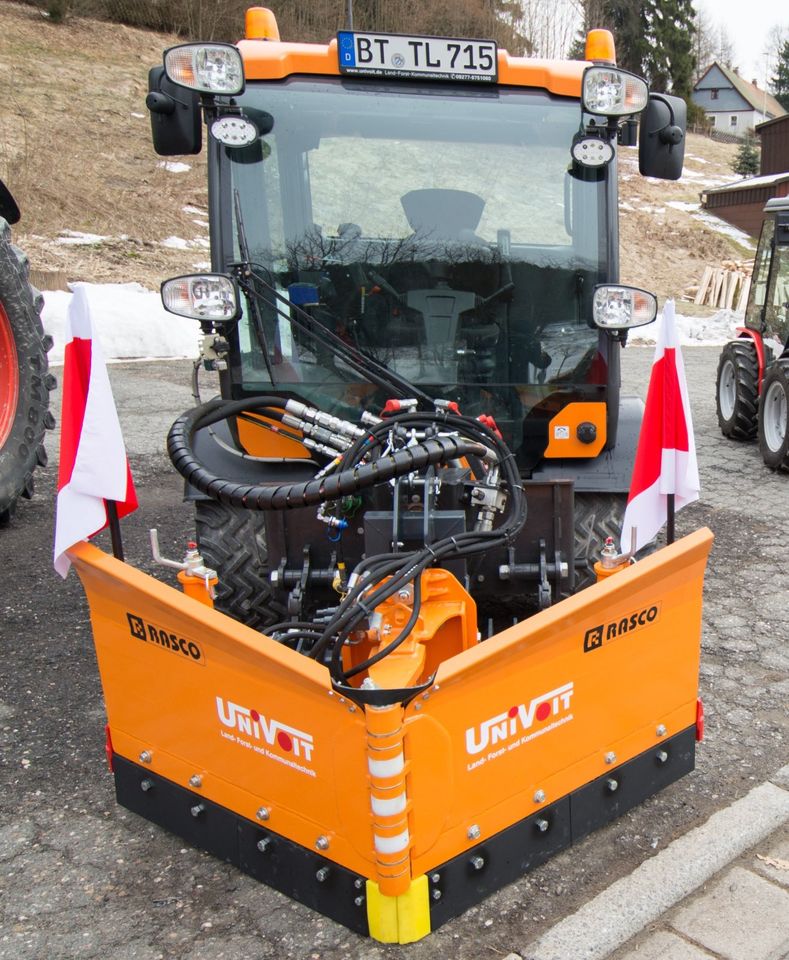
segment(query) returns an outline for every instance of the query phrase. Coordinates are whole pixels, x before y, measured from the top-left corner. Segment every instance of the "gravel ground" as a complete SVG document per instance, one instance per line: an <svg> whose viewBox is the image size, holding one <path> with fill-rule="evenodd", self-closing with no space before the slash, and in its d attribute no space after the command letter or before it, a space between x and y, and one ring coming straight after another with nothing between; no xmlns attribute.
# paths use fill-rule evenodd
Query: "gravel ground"
<svg viewBox="0 0 789 960"><path fill-rule="evenodd" d="M706 523L716 535L706 586L701 689L707 711L707 738L697 754L697 771L410 948L388 947L363 940L117 807L104 758L104 715L86 604L75 574L62 583L50 567L55 467L41 475L36 499L21 506L14 525L0 533L0 560L6 572L0 611L0 744L0 960L92 960L110 955L116 960L248 960L268 957L322 960L350 956L369 960L407 956L414 959L505 957L718 809L732 802L788 762L789 616L785 586L786 544L789 539L789 477L772 474L762 463L755 445L730 444L720 436L715 419L714 382L719 348L699 347L684 350L702 477L702 500L677 515L678 535ZM142 507L124 526L127 560L150 571L147 528L158 526L164 554L178 555L190 525L190 510L180 502L180 484L164 456L164 437L174 414L190 405L188 363L165 362L112 365L111 374ZM628 348L624 360L625 393L645 394L652 349ZM54 461L57 442L48 444Z"/></svg>

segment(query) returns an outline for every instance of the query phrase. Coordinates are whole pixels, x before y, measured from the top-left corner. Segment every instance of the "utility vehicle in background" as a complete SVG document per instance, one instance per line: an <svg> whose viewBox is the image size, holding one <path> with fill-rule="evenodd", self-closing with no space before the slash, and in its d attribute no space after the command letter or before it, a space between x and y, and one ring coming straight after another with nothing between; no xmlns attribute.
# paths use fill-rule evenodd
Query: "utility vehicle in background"
<svg viewBox="0 0 789 960"><path fill-rule="evenodd" d="M766 465L775 470L789 471L789 433L787 429L787 412L789 408L789 198L774 198L767 203L754 265L753 277L745 313L745 325L737 331L738 337L724 346L719 362L716 385L717 414L723 436L734 440L747 441L758 437L759 450Z"/></svg>
<svg viewBox="0 0 789 960"><path fill-rule="evenodd" d="M697 699L702 583L711 534L702 530L631 565L602 542L617 533L639 428L640 404L619 399L620 353L630 328L655 319L655 296L618 282L617 144L639 142L640 170L646 176L676 178L682 169L685 105L675 97L649 93L643 80L617 68L611 34L591 31L583 63L513 58L490 41L343 32L326 45L281 42L272 12L253 7L240 44L196 43L171 48L149 78L154 147L163 156L197 153L206 127L212 272L167 280L161 292L168 310L198 320L204 333L202 363L218 371L222 395L176 418L167 447L195 505L199 553L191 548L182 573L204 605L82 542L69 551L88 594L109 722L106 742L120 803L359 932L383 941L412 941L692 769L703 720ZM601 583L591 573L602 550Z"/></svg>

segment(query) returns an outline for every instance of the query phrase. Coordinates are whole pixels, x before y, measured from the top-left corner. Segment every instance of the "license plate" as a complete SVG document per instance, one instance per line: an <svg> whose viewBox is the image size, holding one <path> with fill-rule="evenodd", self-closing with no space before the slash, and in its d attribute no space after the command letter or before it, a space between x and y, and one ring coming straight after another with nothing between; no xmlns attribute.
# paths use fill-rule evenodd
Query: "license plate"
<svg viewBox="0 0 789 960"><path fill-rule="evenodd" d="M340 72L345 74L408 78L432 77L436 79L495 82L497 78L497 47L495 41L410 36L339 31L338 36L338 51Z"/></svg>

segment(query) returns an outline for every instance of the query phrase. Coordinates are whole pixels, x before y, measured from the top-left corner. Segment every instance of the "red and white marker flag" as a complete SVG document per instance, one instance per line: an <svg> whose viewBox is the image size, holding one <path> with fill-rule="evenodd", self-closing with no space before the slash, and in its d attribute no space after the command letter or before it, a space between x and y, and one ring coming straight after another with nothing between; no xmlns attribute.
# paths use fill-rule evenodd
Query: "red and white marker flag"
<svg viewBox="0 0 789 960"><path fill-rule="evenodd" d="M98 533L108 525L106 500L116 501L118 517L131 513L138 505L106 366L99 342L95 337L86 286L77 285L67 312L65 331L65 347L62 392L60 456L55 531L54 568L64 578L72 565L65 551L74 544Z"/></svg>
<svg viewBox="0 0 789 960"><path fill-rule="evenodd" d="M668 518L669 496L673 495L676 510L697 499L701 491L692 422L683 362L674 320L674 300L665 303L659 331L632 477L628 502L623 522L621 541L621 551L630 551L632 527L637 529L636 549L640 549L655 537Z"/></svg>

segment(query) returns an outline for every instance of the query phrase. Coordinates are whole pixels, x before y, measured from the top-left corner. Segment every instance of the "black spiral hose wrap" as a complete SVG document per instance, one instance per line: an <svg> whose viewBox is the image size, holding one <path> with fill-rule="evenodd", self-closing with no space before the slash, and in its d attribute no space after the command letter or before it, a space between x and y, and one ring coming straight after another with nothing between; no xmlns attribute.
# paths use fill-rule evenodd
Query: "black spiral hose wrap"
<svg viewBox="0 0 789 960"><path fill-rule="evenodd" d="M232 416L242 404L213 400L181 415L173 424L168 434L167 449L172 463L188 483L204 494L226 505L250 510L278 510L305 507L335 500L415 471L422 471L431 466L466 457L484 457L487 451L483 444L452 436L440 436L428 439L366 464L361 464L334 474L300 483L276 484L253 484L233 481L217 476L202 466L195 456L193 442L195 433L208 424L224 418L222 408L227 408L226 416ZM277 398L258 398L255 406L261 406Z"/></svg>

